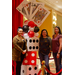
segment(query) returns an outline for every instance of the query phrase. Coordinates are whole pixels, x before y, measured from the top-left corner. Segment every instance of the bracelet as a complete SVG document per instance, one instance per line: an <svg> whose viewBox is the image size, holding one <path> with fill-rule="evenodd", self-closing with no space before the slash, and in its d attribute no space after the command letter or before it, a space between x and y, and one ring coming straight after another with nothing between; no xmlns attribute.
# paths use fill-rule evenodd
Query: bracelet
<svg viewBox="0 0 75 75"><path fill-rule="evenodd" d="M58 54L60 54L59 52Z"/></svg>

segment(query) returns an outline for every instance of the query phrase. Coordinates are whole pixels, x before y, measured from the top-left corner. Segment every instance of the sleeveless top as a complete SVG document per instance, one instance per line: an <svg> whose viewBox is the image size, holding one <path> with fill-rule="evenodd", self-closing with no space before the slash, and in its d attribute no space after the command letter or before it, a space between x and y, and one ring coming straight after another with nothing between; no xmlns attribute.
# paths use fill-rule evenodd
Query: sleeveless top
<svg viewBox="0 0 75 75"><path fill-rule="evenodd" d="M62 38L62 35L58 35L55 39L53 34L52 43L52 49L53 53L57 53L59 49L60 43L59 44L59 39Z"/></svg>

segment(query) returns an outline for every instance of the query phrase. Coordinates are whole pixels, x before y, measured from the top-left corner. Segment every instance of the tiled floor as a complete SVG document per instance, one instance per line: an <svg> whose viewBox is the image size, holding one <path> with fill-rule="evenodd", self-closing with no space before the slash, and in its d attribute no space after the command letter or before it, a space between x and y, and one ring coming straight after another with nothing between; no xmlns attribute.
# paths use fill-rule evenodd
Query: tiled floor
<svg viewBox="0 0 75 75"><path fill-rule="evenodd" d="M55 66L54 59L50 59L52 60L49 60L50 71L53 73L56 73ZM39 66L39 70L41 68L40 61L41 60L37 59L37 63ZM53 57L52 53L50 58L54 58ZM40 75L41 75L41 74L40 73Z"/></svg>

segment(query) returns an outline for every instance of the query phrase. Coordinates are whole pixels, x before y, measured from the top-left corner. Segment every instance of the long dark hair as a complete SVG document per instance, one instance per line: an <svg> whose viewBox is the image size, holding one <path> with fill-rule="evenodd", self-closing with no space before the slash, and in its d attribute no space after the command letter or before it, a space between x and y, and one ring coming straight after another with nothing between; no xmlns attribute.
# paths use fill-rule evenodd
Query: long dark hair
<svg viewBox="0 0 75 75"><path fill-rule="evenodd" d="M40 39L44 38L43 37L42 32L45 31L46 31L47 35L45 36L49 37L48 33L46 29L43 29L41 32Z"/></svg>
<svg viewBox="0 0 75 75"><path fill-rule="evenodd" d="M54 27L59 29L59 34L62 34L59 26ZM55 34L56 34L56 33L55 32Z"/></svg>

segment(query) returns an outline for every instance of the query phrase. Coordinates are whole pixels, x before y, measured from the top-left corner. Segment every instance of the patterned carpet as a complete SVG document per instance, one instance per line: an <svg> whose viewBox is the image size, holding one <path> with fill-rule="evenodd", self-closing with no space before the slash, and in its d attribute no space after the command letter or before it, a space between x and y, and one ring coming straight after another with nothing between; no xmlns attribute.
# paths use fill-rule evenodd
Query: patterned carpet
<svg viewBox="0 0 75 75"><path fill-rule="evenodd" d="M53 73L56 73L56 69L54 59L50 59L52 60L49 60L50 71ZM41 60L37 59L37 63L39 66L38 65L39 69L41 68L40 61ZM53 57L52 53L50 58L54 58ZM40 75L42 75L41 73ZM61 75L62 75L62 74L61 73Z"/></svg>
<svg viewBox="0 0 75 75"><path fill-rule="evenodd" d="M49 63L50 69L50 70L52 73L56 73L55 66L55 65L54 61L53 61Z"/></svg>

